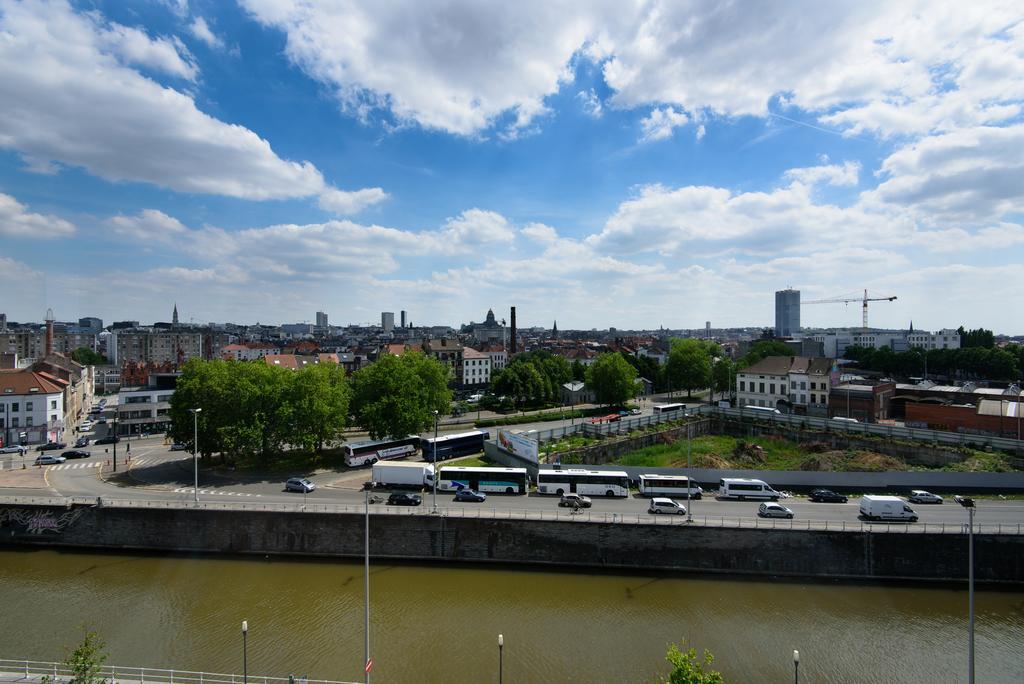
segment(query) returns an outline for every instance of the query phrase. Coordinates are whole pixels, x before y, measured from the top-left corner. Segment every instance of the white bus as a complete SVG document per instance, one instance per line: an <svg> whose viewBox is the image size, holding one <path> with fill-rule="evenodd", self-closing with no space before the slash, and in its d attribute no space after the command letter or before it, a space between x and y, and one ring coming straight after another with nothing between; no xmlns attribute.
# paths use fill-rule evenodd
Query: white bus
<svg viewBox="0 0 1024 684"><path fill-rule="evenodd" d="M415 454L420 441L419 437L414 434L402 439L373 441L362 442L344 445L344 457L346 465L350 467L356 467L373 464L380 460L393 459Z"/></svg>
<svg viewBox="0 0 1024 684"><path fill-rule="evenodd" d="M731 498L740 500L753 499L777 501L782 495L762 480L739 478L725 478L720 480L718 496L722 498Z"/></svg>
<svg viewBox="0 0 1024 684"><path fill-rule="evenodd" d="M681 497L697 499L701 499L703 490L697 483L690 480L687 476L678 475L640 474L639 479L639 493L644 496L658 496Z"/></svg>
<svg viewBox="0 0 1024 684"><path fill-rule="evenodd" d="M776 408L750 405L745 405L741 407L744 411L748 411L757 414L774 414L781 415L781 411Z"/></svg>
<svg viewBox="0 0 1024 684"><path fill-rule="evenodd" d="M653 414L669 413L679 411L684 411L687 406L683 403L669 403L665 404L655 404L653 407Z"/></svg>
<svg viewBox="0 0 1024 684"><path fill-rule="evenodd" d="M571 492L583 495L597 495L625 497L629 495L629 477L625 471L593 471L582 469L542 469L538 471L537 482L537 493L560 495Z"/></svg>
<svg viewBox="0 0 1024 684"><path fill-rule="evenodd" d="M523 468L497 467L469 467L448 466L440 468L438 482L438 489L442 491L456 491L460 489L467 488L482 492L494 492L510 494L526 494L528 483L527 469Z"/></svg>

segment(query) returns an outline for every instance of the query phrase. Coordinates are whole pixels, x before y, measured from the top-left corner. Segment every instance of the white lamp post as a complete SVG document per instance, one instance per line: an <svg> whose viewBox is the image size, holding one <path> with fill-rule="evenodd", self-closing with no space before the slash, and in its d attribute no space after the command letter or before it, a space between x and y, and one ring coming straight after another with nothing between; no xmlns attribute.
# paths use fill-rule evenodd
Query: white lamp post
<svg viewBox="0 0 1024 684"><path fill-rule="evenodd" d="M433 492L432 496L433 500L433 504L432 513L436 514L438 512L436 495L437 493L437 474L438 470L437 465L437 447L438 425L439 414L438 410L434 410L435 425L432 460L433 466L432 488Z"/></svg>
<svg viewBox="0 0 1024 684"><path fill-rule="evenodd" d="M502 684L503 676L503 635L499 633L498 637L499 659L499 684Z"/></svg>
<svg viewBox="0 0 1024 684"><path fill-rule="evenodd" d="M243 684L247 684L247 634L248 628L247 621L243 620L241 625L242 629L243 643Z"/></svg>
<svg viewBox="0 0 1024 684"><path fill-rule="evenodd" d="M968 684L974 684L975 679L974 674L974 575L973 548L973 524L975 509L975 503L971 497L954 496L954 500L968 511L969 519L969 551L968 555L969 569L969 654Z"/></svg>
<svg viewBox="0 0 1024 684"><path fill-rule="evenodd" d="M799 669L800 655L798 650L793 650L794 676L794 680L795 684L799 684Z"/></svg>
<svg viewBox="0 0 1024 684"><path fill-rule="evenodd" d="M198 413L202 411L202 408L193 408L188 410L193 414L194 420L194 439L193 446L194 468L194 501L198 503L198 434L197 421Z"/></svg>

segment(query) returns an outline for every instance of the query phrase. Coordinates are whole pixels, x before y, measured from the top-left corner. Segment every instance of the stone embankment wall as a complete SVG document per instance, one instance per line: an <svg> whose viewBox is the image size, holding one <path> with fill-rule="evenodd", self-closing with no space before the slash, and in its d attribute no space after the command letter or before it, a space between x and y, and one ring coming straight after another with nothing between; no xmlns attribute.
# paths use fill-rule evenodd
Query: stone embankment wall
<svg viewBox="0 0 1024 684"><path fill-rule="evenodd" d="M736 529L675 525L473 519L420 515L371 515L370 551L374 561L401 560L439 562L472 562L609 569L642 572L649 570L871 580L961 580L967 573L967 536L958 534L804 531L773 529ZM5 506L0 509L0 546L21 545L195 553L271 554L330 557L362 557L364 516L353 514L156 508ZM986 583L1024 583L1024 535L975 535L976 578Z"/></svg>

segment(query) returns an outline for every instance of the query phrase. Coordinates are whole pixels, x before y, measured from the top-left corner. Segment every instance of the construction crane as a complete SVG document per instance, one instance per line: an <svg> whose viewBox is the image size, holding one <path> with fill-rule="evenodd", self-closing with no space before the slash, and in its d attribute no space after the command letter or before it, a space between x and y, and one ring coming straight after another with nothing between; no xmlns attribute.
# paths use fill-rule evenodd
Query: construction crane
<svg viewBox="0 0 1024 684"><path fill-rule="evenodd" d="M865 333L868 329L868 302L875 301L893 301L897 299L897 296L879 297L868 298L868 292L865 288L863 298L835 298L805 301L801 304L818 304L841 303L847 304L857 302L862 302L862 326Z"/></svg>

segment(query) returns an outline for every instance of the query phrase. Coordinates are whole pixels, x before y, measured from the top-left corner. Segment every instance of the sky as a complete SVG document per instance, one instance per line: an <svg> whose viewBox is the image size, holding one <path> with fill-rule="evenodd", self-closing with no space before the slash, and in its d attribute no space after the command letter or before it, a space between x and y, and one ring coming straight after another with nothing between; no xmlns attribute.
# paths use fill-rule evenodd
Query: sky
<svg viewBox="0 0 1024 684"><path fill-rule="evenodd" d="M57 319L167 321L176 302L182 321L256 323L312 322L320 309L336 324L380 322L380 311L407 311L414 325L480 322L490 307L502 319L514 305L521 326L640 329L771 325L775 290L793 286L807 300L870 295L899 297L870 306L871 326L984 327L1011 334L1024 334L1024 15L1020 2L696 2L655 0L364 2L304 0L154 0L134 2L0 1L0 310L16 321L40 321L51 307ZM860 305L805 305L803 326L858 326Z"/></svg>

